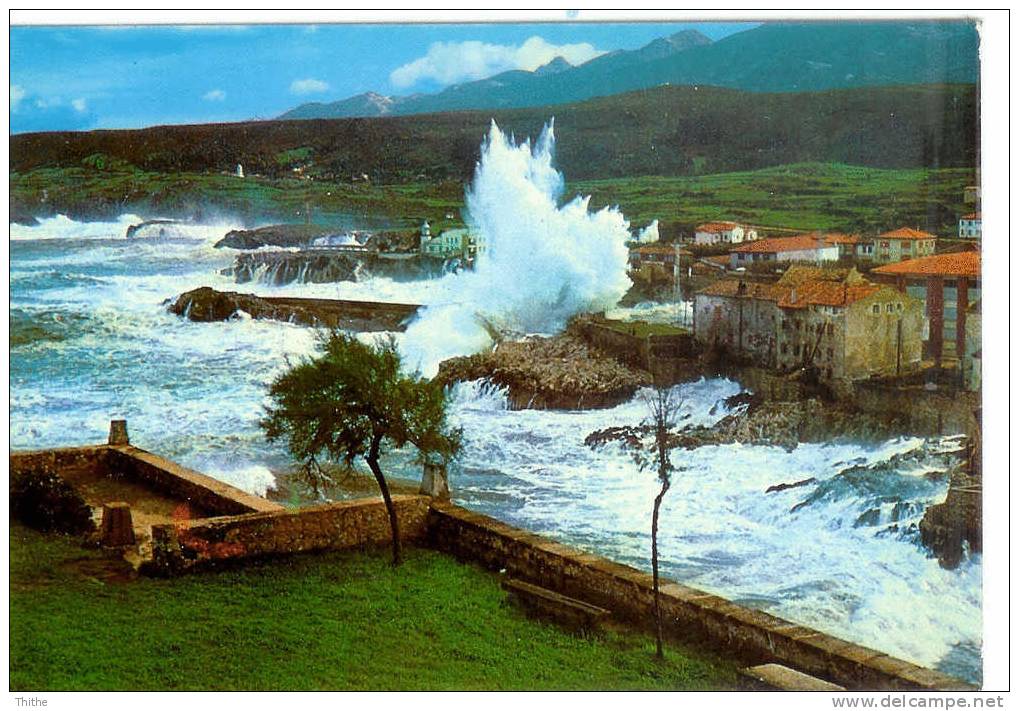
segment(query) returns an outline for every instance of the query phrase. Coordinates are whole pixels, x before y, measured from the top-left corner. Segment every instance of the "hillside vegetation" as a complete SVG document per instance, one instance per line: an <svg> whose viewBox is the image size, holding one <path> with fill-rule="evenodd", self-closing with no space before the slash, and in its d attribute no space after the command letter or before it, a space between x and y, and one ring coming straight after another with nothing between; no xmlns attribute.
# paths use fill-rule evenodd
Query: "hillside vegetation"
<svg viewBox="0 0 1019 711"><path fill-rule="evenodd" d="M127 169L153 173L231 173L239 162L250 173L275 178L292 175L295 168L317 179L348 182L365 174L372 183L466 181L471 175L491 119L518 136L536 136L546 120L555 115L558 164L570 180L591 180L645 175L682 176L749 170L805 161L837 162L884 168L968 167L976 164L977 102L974 85L926 85L764 95L710 87L668 86L554 107L364 119L248 122L69 133L18 134L10 138L10 170L18 175L40 168L88 168L115 171Z"/></svg>

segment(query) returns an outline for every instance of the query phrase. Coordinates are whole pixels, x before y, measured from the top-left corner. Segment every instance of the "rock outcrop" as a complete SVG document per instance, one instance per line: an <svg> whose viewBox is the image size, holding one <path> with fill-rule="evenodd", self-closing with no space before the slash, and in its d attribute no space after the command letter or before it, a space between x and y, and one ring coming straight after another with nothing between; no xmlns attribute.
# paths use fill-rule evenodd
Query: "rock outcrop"
<svg viewBox="0 0 1019 711"><path fill-rule="evenodd" d="M356 281L363 261L353 255L333 250L303 250L299 252L290 251L246 253L238 255L233 266L222 271L225 276L233 276L236 283L246 283L254 281L275 285L283 285L295 282L302 283L325 283L345 281Z"/></svg>
<svg viewBox="0 0 1019 711"><path fill-rule="evenodd" d="M148 220L138 224L131 225L126 229L126 239L163 239L181 236L180 231L176 227L185 223L178 220L160 219Z"/></svg>
<svg viewBox="0 0 1019 711"><path fill-rule="evenodd" d="M483 379L508 389L511 408L516 409L588 409L612 407L631 398L639 387L651 383L647 373L629 368L571 335L563 334L549 338L534 336L518 341L502 342L491 352L450 359L441 363L436 379L446 385L456 382Z"/></svg>
<svg viewBox="0 0 1019 711"><path fill-rule="evenodd" d="M412 304L405 304L282 297L262 297L250 294L217 291L209 287L199 287L168 302L168 310L193 321L207 322L228 320L243 313L252 318L275 320L310 326L334 327L352 331L404 331L407 323L416 313L419 307Z"/></svg>
<svg viewBox="0 0 1019 711"><path fill-rule="evenodd" d="M943 503L929 506L919 526L922 543L937 556L941 566L949 569L957 567L961 561L967 548L972 553L982 553L982 470L980 447L968 447L967 461L952 471L947 497Z"/></svg>
<svg viewBox="0 0 1019 711"><path fill-rule="evenodd" d="M218 248L227 247L236 249L249 250L270 246L289 248L310 246L314 239L337 234L337 229L317 225L295 224L280 224L267 226L251 230L231 230L221 239L215 243L214 247Z"/></svg>

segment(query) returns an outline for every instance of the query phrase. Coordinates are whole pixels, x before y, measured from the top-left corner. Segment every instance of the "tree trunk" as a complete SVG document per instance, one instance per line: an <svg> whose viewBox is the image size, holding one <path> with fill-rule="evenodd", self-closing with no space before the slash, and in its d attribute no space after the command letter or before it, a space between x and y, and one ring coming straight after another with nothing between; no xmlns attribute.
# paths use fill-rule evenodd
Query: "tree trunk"
<svg viewBox="0 0 1019 711"><path fill-rule="evenodd" d="M397 516L386 480L378 463L378 457L381 437L375 436L372 441L366 460L380 488L389 518L392 538L393 565L398 567L402 562L402 554Z"/></svg>
<svg viewBox="0 0 1019 711"><path fill-rule="evenodd" d="M662 489L655 499L653 512L652 527L652 560L653 578L654 608L656 628L656 656L664 659L663 640L663 622L660 602L658 554L657 537L660 507L663 499L670 486L669 480L665 479L662 483Z"/></svg>

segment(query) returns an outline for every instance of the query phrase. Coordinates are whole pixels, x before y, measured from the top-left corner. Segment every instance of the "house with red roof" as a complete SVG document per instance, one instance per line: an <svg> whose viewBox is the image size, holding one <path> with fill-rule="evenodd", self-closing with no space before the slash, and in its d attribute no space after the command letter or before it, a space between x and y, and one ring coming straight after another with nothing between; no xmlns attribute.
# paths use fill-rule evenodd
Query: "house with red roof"
<svg viewBox="0 0 1019 711"><path fill-rule="evenodd" d="M901 228L880 234L874 240L874 249L873 260L881 264L885 264L932 255L935 251L936 237L930 233L906 227Z"/></svg>
<svg viewBox="0 0 1019 711"><path fill-rule="evenodd" d="M695 228L694 243L699 245L736 244L746 241L753 241L758 239L757 231L752 227L729 221L717 221L700 224Z"/></svg>
<svg viewBox="0 0 1019 711"><path fill-rule="evenodd" d="M759 262L779 262L802 261L816 262L837 261L840 256L840 245L827 239L825 235L818 233L811 233L787 237L767 238L741 244L730 250L730 268L735 269Z"/></svg>
<svg viewBox="0 0 1019 711"><path fill-rule="evenodd" d="M866 281L854 270L832 270L827 273L810 273L795 265L777 283L757 283L725 278L699 291L694 298L694 336L704 346L721 350L764 367L785 371L811 367L827 382L852 381L879 375L901 375L919 370L922 356L923 307L920 301L889 286Z"/></svg>

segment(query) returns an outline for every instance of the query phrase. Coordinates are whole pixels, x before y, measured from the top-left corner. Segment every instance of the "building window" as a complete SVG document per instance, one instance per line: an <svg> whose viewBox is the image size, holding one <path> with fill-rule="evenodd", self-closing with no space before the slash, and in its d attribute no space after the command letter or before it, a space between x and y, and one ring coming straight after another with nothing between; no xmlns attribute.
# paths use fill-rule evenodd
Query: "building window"
<svg viewBox="0 0 1019 711"><path fill-rule="evenodd" d="M892 313L894 309L893 304L890 303L886 305L886 313Z"/></svg>
<svg viewBox="0 0 1019 711"><path fill-rule="evenodd" d="M896 310L900 312L903 310L903 306L902 303L897 303L896 306Z"/></svg>
<svg viewBox="0 0 1019 711"><path fill-rule="evenodd" d="M828 323L830 324L827 324L827 333L829 336L833 336L834 329L833 328L833 324Z"/></svg>
<svg viewBox="0 0 1019 711"><path fill-rule="evenodd" d="M876 304L874 304L872 308L873 315L874 314L879 314L880 312L880 305Z"/></svg>

